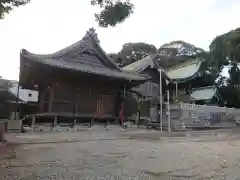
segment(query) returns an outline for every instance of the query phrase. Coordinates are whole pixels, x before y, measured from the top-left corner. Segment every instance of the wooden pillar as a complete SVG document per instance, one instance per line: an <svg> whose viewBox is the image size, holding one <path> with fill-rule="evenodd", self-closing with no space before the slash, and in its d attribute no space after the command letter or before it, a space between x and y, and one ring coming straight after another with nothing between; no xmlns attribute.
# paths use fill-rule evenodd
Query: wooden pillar
<svg viewBox="0 0 240 180"><path fill-rule="evenodd" d="M168 88L167 93L167 102L168 116L168 132L172 131L171 130L171 120L170 107L170 101L169 103L170 99L170 93Z"/></svg>
<svg viewBox="0 0 240 180"><path fill-rule="evenodd" d="M40 95L39 102L39 107L38 108L39 112L43 112L44 103L45 97L45 91L44 90L40 90L40 92L39 97Z"/></svg>
<svg viewBox="0 0 240 180"><path fill-rule="evenodd" d="M73 115L75 118L78 113L78 96L77 89L75 89L74 92L73 106Z"/></svg>
<svg viewBox="0 0 240 180"><path fill-rule="evenodd" d="M124 84L124 89L123 100L123 104L122 108L123 112L123 123L124 125L125 115L124 110L125 106L126 94L126 84Z"/></svg>
<svg viewBox="0 0 240 180"><path fill-rule="evenodd" d="M176 94L176 100L178 100L178 84L179 83L175 82Z"/></svg>
<svg viewBox="0 0 240 180"><path fill-rule="evenodd" d="M19 103L19 96L20 86L18 82L17 93L16 101L15 114L15 119L16 121L19 117L20 119L20 113L18 112L20 112L19 108L20 110L19 106L18 101ZM18 115L17 116L17 114L18 114Z"/></svg>
<svg viewBox="0 0 240 180"><path fill-rule="evenodd" d="M100 113L100 101L101 100L97 99L97 108L96 112L97 110L97 115L101 114Z"/></svg>
<svg viewBox="0 0 240 180"><path fill-rule="evenodd" d="M50 94L48 104L48 112L52 112L52 107L54 96L54 86L52 86L50 90Z"/></svg>
<svg viewBox="0 0 240 180"><path fill-rule="evenodd" d="M76 97L74 101L74 115L76 116L78 113L79 104L77 103L79 103L77 97Z"/></svg>

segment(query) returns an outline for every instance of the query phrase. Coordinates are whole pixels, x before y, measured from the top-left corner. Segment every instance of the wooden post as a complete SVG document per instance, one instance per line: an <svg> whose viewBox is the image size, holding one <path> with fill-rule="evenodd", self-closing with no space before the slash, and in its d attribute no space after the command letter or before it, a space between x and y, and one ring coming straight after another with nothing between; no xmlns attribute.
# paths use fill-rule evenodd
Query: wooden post
<svg viewBox="0 0 240 180"><path fill-rule="evenodd" d="M168 109L168 132L172 131L171 130L171 120L170 107L170 101L169 103L170 99L170 94L168 89L167 92L167 99L168 103L167 101Z"/></svg>
<svg viewBox="0 0 240 180"><path fill-rule="evenodd" d="M78 113L78 96L77 89L75 89L74 92L73 106L73 113L74 119Z"/></svg>
<svg viewBox="0 0 240 180"><path fill-rule="evenodd" d="M176 92L176 100L178 100L178 84L179 83L175 82Z"/></svg>
<svg viewBox="0 0 240 180"><path fill-rule="evenodd" d="M138 101L138 105L136 106L138 106L137 119L138 117L137 122L137 127L139 127L141 119L140 120L141 114L141 105L142 101L142 97L140 97L141 99L139 100Z"/></svg>
<svg viewBox="0 0 240 180"><path fill-rule="evenodd" d="M78 107L78 101L77 96L74 101L74 115L75 117L78 113L78 109L79 105Z"/></svg>
<svg viewBox="0 0 240 180"><path fill-rule="evenodd" d="M15 120L17 120L17 116L21 116L16 114L20 111L18 110L20 109L18 104L19 100L19 92L20 88L19 83L18 81L17 93L16 102L16 107L14 108L15 110ZM20 114L21 113L19 113L19 114Z"/></svg>
<svg viewBox="0 0 240 180"><path fill-rule="evenodd" d="M52 86L50 91L50 95L48 105L48 112L52 112L52 107L54 96L54 86Z"/></svg>
<svg viewBox="0 0 240 180"><path fill-rule="evenodd" d="M45 97L45 91L41 89L40 90L39 106L39 112L43 112L44 103Z"/></svg>
<svg viewBox="0 0 240 180"><path fill-rule="evenodd" d="M125 119L124 114L124 110L125 106L123 105L125 105L126 91L126 84L124 84L124 92L123 97L122 110L122 125L124 128L124 121Z"/></svg>
<svg viewBox="0 0 240 180"><path fill-rule="evenodd" d="M159 85L159 91L160 105L160 131L163 131L163 100L162 85L162 69L159 69L159 76L160 80Z"/></svg>

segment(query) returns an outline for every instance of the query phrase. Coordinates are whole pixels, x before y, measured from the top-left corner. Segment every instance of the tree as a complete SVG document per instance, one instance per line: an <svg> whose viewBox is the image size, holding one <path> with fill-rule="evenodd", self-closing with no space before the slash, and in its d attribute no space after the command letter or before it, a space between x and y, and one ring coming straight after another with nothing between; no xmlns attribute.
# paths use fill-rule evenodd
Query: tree
<svg viewBox="0 0 240 180"><path fill-rule="evenodd" d="M122 22L133 13L134 5L128 0L90 0L91 5L100 7L100 12L95 14L96 21L97 21L100 27L103 27L114 26L117 24ZM24 5L30 2L30 0L0 0L0 19L3 19L5 14L9 13L14 7L16 7Z"/></svg>
<svg viewBox="0 0 240 180"><path fill-rule="evenodd" d="M116 53L109 53L108 56L119 66L121 66L122 60L120 56Z"/></svg>
<svg viewBox="0 0 240 180"><path fill-rule="evenodd" d="M151 54L153 54L157 52L157 50L155 46L153 45L141 42L137 42L139 43L128 43L124 44L121 50L118 54L120 61L121 59L120 66L125 66L135 62L138 60L143 58Z"/></svg>
<svg viewBox="0 0 240 180"><path fill-rule="evenodd" d="M14 7L18 7L26 4L31 0L0 0L0 19L3 19L5 14L9 13Z"/></svg>
<svg viewBox="0 0 240 180"><path fill-rule="evenodd" d="M240 70L237 64L238 63L231 63L228 71L229 75L229 78L225 81L227 82L226 85L220 88L220 92L223 100L226 106L231 107L233 107L240 108L240 91L239 87L240 83Z"/></svg>
<svg viewBox="0 0 240 180"><path fill-rule="evenodd" d="M182 41L172 41L172 42L164 44L158 49L158 53L160 57L161 60L160 65L164 67L170 67L186 61L193 58L198 58L204 60L208 59L208 52L204 51L204 50L193 45L189 43Z"/></svg>
<svg viewBox="0 0 240 180"><path fill-rule="evenodd" d="M231 68L234 67L234 64L240 62L240 28L236 28L238 29L233 30L221 35L216 37L211 43L209 47L211 56L212 58L212 63L215 64L216 69L219 71L225 66L227 65L231 65Z"/></svg>
<svg viewBox="0 0 240 180"><path fill-rule="evenodd" d="M91 4L95 6L99 6L101 11L99 12L101 13L95 13L95 17L97 22L98 22L99 26L103 27L114 26L117 24L122 22L133 13L134 5L128 0L122 0L124 1L116 0L118 1L112 0L91 0Z"/></svg>
<svg viewBox="0 0 240 180"><path fill-rule="evenodd" d="M233 30L219 36L218 36L211 42L210 47L210 51L215 61L218 61L218 64L221 65L227 65L231 62L240 62L240 28L236 28L238 29Z"/></svg>
<svg viewBox="0 0 240 180"><path fill-rule="evenodd" d="M194 87L198 87L212 85L215 81L216 79L219 75L215 69L215 65L212 62L210 53L201 48L195 46L191 44L184 41L173 41L162 45L158 50L158 59L157 63L163 68L166 69L177 65L188 61L192 59L197 59L202 62L201 63L200 70L201 76L193 79L192 78L191 83Z"/></svg>
<svg viewBox="0 0 240 180"><path fill-rule="evenodd" d="M222 82L220 87L219 85L220 90L220 94L222 98L223 104L229 107L235 107L239 108L240 106L240 93L239 89L240 79L240 70L238 66L238 64L240 61L240 28L235 29L216 37L212 42L210 45L210 52L214 63L217 69L221 69L225 66L228 65L229 69L228 74L229 72L229 76L227 80L226 78L223 83Z"/></svg>
<svg viewBox="0 0 240 180"><path fill-rule="evenodd" d="M7 90L13 86L12 82L10 80L4 79L0 76L0 89L5 91L6 90Z"/></svg>
<svg viewBox="0 0 240 180"><path fill-rule="evenodd" d="M172 42L164 44L158 49L159 59L160 59L159 64L164 68L168 68L192 59L196 59L196 58L202 61L201 69L200 70L202 74L207 76L211 76L213 77L211 81L214 81L218 75L217 74L214 67L215 67L212 62L210 53L204 50L189 43L182 41L172 41Z"/></svg>

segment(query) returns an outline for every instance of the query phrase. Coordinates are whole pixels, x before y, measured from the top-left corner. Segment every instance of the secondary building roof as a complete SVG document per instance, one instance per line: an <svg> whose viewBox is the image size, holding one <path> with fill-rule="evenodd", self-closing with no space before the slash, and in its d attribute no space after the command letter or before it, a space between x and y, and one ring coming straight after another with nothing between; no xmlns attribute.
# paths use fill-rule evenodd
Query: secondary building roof
<svg viewBox="0 0 240 180"><path fill-rule="evenodd" d="M177 66L169 68L170 69L165 70L165 73L168 78L169 76L169 79L179 82L183 81L187 81L188 80L196 77L197 76L198 76L201 65L201 61L197 59L194 59L187 61Z"/></svg>
<svg viewBox="0 0 240 180"><path fill-rule="evenodd" d="M206 86L208 87L204 87L193 89L193 90L191 94L191 100L194 101L202 100L206 101L210 100L215 96L217 92L217 88L214 86Z"/></svg>
<svg viewBox="0 0 240 180"><path fill-rule="evenodd" d="M155 68L155 63L154 61L155 55L150 55L137 61L122 68L124 71L131 72L135 72L140 73L144 70L149 67L151 68Z"/></svg>
<svg viewBox="0 0 240 180"><path fill-rule="evenodd" d="M159 60L159 56L155 55L151 55L139 60L136 62L122 68L124 71L141 73L141 72L150 67L151 68L156 68L157 70L161 69L167 79L170 80L179 82L183 82L196 77L197 76L198 76L202 61L198 59L189 59L187 62L187 60L183 63L182 63L170 68L166 68L164 69L159 65L158 61L161 61L161 56Z"/></svg>

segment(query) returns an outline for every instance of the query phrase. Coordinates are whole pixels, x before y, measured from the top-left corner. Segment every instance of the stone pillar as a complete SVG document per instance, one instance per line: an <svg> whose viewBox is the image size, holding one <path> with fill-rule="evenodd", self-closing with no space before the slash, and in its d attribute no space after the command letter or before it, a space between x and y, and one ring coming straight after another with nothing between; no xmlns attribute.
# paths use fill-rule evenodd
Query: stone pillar
<svg viewBox="0 0 240 180"><path fill-rule="evenodd" d="M54 120L53 125L54 129L57 125L57 123L58 117L56 116L54 116Z"/></svg>
<svg viewBox="0 0 240 180"><path fill-rule="evenodd" d="M34 128L35 128L35 124L36 118L35 116L32 116L32 120L31 127Z"/></svg>
<svg viewBox="0 0 240 180"><path fill-rule="evenodd" d="M91 128L94 122L94 118L92 117L91 116L89 123L89 128Z"/></svg>
<svg viewBox="0 0 240 180"><path fill-rule="evenodd" d="M76 119L74 117L73 122L73 129L76 125Z"/></svg>
<svg viewBox="0 0 240 180"><path fill-rule="evenodd" d="M107 128L108 124L108 119L106 119L105 122L105 128Z"/></svg>

